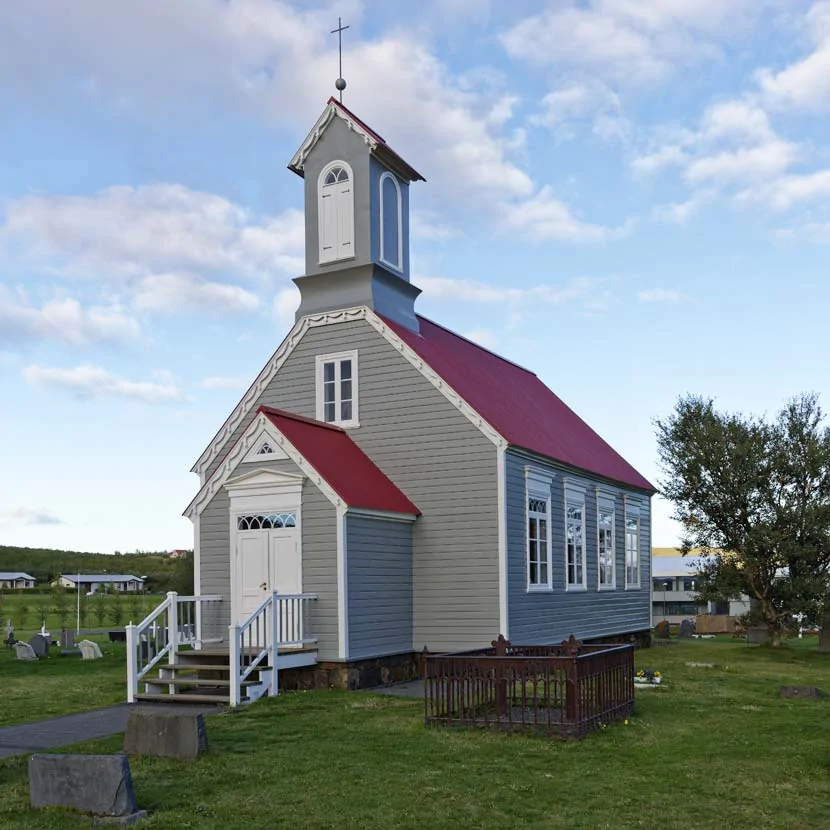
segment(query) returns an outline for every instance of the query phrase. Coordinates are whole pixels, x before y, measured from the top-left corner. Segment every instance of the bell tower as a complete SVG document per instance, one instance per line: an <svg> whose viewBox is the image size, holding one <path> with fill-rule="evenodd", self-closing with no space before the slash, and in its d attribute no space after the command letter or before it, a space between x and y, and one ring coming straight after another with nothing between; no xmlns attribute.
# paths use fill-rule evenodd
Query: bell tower
<svg viewBox="0 0 830 830"><path fill-rule="evenodd" d="M409 282L409 184L414 181L424 181L423 177L389 147L385 140L332 96L311 131L287 166L304 179L306 274L294 280L301 292L302 300L297 316L365 305L409 328L419 330L413 302L421 291Z"/></svg>

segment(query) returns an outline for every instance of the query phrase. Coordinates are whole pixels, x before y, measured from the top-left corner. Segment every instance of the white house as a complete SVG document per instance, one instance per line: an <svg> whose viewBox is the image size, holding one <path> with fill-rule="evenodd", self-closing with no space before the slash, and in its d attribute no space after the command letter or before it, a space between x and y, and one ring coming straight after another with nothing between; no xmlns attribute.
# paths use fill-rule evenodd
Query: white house
<svg viewBox="0 0 830 830"><path fill-rule="evenodd" d="M36 581L34 577L24 572L0 572L0 589L23 589L34 588Z"/></svg>
<svg viewBox="0 0 830 830"><path fill-rule="evenodd" d="M80 583L80 589L86 592L95 592L100 588L122 592L136 592L141 590L144 584L143 578L127 574L62 574L56 583L63 587L75 589Z"/></svg>

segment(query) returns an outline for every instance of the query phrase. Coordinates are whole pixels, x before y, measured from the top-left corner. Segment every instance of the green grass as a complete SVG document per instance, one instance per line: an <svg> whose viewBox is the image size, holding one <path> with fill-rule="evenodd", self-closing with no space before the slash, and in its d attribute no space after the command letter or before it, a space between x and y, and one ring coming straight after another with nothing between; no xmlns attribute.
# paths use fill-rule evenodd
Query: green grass
<svg viewBox="0 0 830 830"><path fill-rule="evenodd" d="M85 661L78 656L61 657L57 648L50 649L50 656L34 662L15 660L14 652L0 647L0 727L83 711L126 701L126 653L124 644L106 642L104 638L96 637L104 655L101 660Z"/></svg>
<svg viewBox="0 0 830 830"><path fill-rule="evenodd" d="M47 628L56 640L61 629L61 619L54 609L55 599L51 593L36 593L20 590L16 591L3 591L0 603L0 631L4 629L9 618L14 626L16 638L28 640L41 627L44 607L48 609L45 615ZM131 619L137 623L165 599L160 595L141 595L111 594L104 598L105 613L101 623L96 612L98 597L81 596L82 609L87 609L81 621L81 629L123 628ZM65 594L66 611L63 622L67 628L74 628L76 623L76 594L68 590ZM117 604L121 610L121 621L116 624L110 610Z"/></svg>
<svg viewBox="0 0 830 830"><path fill-rule="evenodd" d="M315 692L291 694L206 721L211 751L193 764L141 758L131 761L138 803L152 812L146 828L365 828L524 827L581 828L826 828L830 786L830 704L826 701L788 701L777 696L780 683L805 683L830 689L830 656L815 653L816 640L793 641L779 652L749 647L738 641L697 641L637 653L638 666L664 672L662 688L637 693L636 710L628 725L618 724L573 745L538 737L423 728L422 703L351 692ZM78 828L78 818L60 813L36 813L28 810L25 758L0 762L0 828ZM119 737L84 747L85 751L119 751ZM686 668L686 661L713 662L716 668Z"/></svg>

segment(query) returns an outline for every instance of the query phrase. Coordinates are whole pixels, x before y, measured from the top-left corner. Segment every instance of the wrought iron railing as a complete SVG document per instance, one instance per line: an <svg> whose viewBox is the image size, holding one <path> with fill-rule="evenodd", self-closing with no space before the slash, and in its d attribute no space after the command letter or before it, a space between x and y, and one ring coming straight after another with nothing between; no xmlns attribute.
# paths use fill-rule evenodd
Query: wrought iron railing
<svg viewBox="0 0 830 830"><path fill-rule="evenodd" d="M529 730L568 739L579 738L589 732L627 716L634 707L634 645L582 644L573 637L558 645L515 646L500 636L490 648L450 654L424 655L425 722L429 725L480 727L508 730Z"/></svg>

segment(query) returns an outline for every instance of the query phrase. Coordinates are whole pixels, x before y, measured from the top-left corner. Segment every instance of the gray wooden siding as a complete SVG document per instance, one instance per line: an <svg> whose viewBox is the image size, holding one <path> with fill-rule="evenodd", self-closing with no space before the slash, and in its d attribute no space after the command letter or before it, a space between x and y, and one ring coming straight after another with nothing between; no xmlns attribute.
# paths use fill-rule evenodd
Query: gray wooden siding
<svg viewBox="0 0 830 830"><path fill-rule="evenodd" d="M650 500L644 493L615 486L585 475L579 475L553 463L508 450L506 457L507 535L508 547L508 619L510 640L518 644L557 643L572 633L579 638L591 638L646 629L650 626L651 555ZM551 488L553 592L527 592L526 563L526 466L554 474ZM564 478L585 488L587 592L565 592ZM605 493L615 494L616 591L598 591L597 526L597 486ZM641 502L640 562L641 562L640 590L625 590L624 533L624 508L623 495L627 492Z"/></svg>
<svg viewBox="0 0 830 830"><path fill-rule="evenodd" d="M336 509L316 486L306 478L303 486L301 513L303 592L317 594L318 600L311 607L309 622L318 641L319 659L336 659L338 655L338 607L336 541ZM221 594L226 600L222 603L219 621L221 636L226 637L230 618L230 501L226 490L221 488L201 513L200 525L201 593L206 594ZM237 465L234 476L256 469L268 469L292 472L300 472L290 459Z"/></svg>
<svg viewBox="0 0 830 830"><path fill-rule="evenodd" d="M490 642L499 630L498 590L497 471L495 447L364 320L309 329L219 455L223 457L251 421L258 405L268 405L315 418L315 355L354 349L359 350L359 427L349 434L384 472L410 497L423 513L413 529L413 648L437 650L477 647Z"/></svg>
<svg viewBox="0 0 830 830"><path fill-rule="evenodd" d="M366 658L412 650L412 524L346 515L349 655L351 659Z"/></svg>

